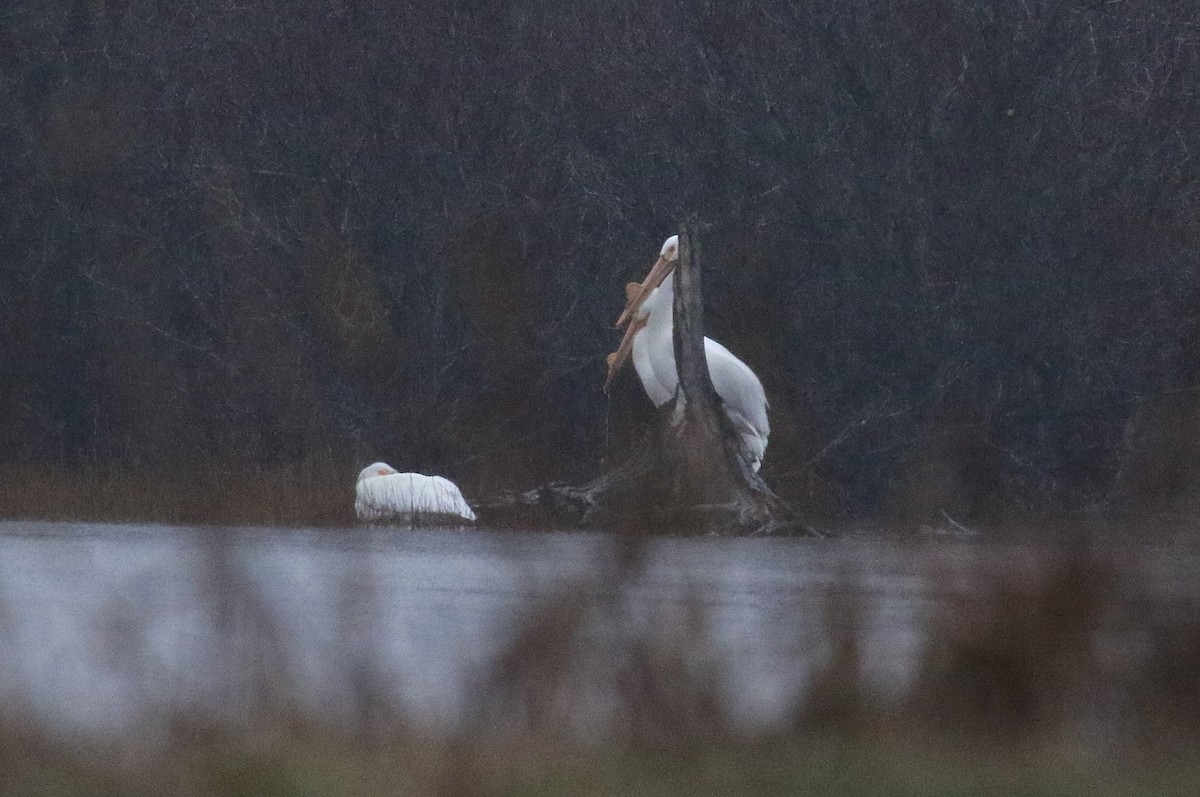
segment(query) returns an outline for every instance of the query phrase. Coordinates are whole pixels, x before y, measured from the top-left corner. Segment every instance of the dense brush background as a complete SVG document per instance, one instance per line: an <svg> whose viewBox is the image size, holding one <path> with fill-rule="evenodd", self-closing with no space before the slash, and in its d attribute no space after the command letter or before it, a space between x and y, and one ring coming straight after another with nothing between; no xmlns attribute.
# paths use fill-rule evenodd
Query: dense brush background
<svg viewBox="0 0 1200 797"><path fill-rule="evenodd" d="M346 479L372 459L452 475L470 495L596 473L609 450L612 426L645 415L636 380L627 375L609 405L600 388L625 281L640 278L686 211L712 224L703 241L709 331L758 371L773 405L767 479L811 512L978 519L999 513L1110 508L1190 510L1196 448L1200 215L1200 11L1188 0L976 2L972 0L606 0L602 2L182 2L77 0L7 4L0 18L0 466L8 472L131 476L322 473Z"/></svg>

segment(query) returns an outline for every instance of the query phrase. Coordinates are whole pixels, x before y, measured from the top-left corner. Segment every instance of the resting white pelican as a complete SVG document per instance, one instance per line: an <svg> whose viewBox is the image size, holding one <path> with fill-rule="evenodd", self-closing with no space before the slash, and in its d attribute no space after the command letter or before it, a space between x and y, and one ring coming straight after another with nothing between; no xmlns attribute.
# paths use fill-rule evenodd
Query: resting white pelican
<svg viewBox="0 0 1200 797"><path fill-rule="evenodd" d="M678 384L673 338L673 271L678 258L678 236L670 236L663 245L658 259L643 282L627 285L627 305L617 323L618 327L628 325L618 350L609 356L606 387L631 354L635 369L649 398L658 408L674 398ZM767 414L769 405L760 381L751 369L719 343L705 336L704 341L707 364L714 387L733 426L739 435L742 451L755 471L759 470L767 446L770 429Z"/></svg>
<svg viewBox="0 0 1200 797"><path fill-rule="evenodd" d="M394 518L408 523L435 522L453 520L475 521L476 517L456 485L443 477L412 473L400 473L385 463L377 462L361 470L357 479L355 509L359 520L374 520Z"/></svg>

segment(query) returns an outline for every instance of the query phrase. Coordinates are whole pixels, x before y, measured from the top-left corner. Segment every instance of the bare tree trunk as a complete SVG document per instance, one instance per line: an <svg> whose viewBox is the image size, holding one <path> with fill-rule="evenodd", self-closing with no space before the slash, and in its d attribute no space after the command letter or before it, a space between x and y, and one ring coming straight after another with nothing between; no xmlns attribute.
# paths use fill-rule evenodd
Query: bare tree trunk
<svg viewBox="0 0 1200 797"><path fill-rule="evenodd" d="M674 347L680 386L670 412L663 419L667 425L662 436L665 459L672 480L671 502L680 525L692 525L695 531L711 533L762 534L804 531L788 507L770 490L741 453L738 438L712 382L705 354L698 222L692 216L681 225L679 258L674 286Z"/></svg>

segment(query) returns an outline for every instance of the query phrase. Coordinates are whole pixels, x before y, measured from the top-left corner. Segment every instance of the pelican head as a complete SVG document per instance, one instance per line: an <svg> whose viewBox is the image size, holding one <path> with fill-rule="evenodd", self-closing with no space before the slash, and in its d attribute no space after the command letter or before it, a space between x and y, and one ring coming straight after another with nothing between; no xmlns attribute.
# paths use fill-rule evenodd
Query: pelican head
<svg viewBox="0 0 1200 797"><path fill-rule="evenodd" d="M678 253L679 239L678 235L672 235L665 241L660 250L660 258L665 258L672 261L678 259Z"/></svg>
<svg viewBox="0 0 1200 797"><path fill-rule="evenodd" d="M356 483L360 483L367 479L379 476L389 475L397 473L395 469L383 462L376 462L363 469L357 478Z"/></svg>
<svg viewBox="0 0 1200 797"><path fill-rule="evenodd" d="M678 259L679 243L678 235L671 235L662 245L659 256L646 277L640 284L632 283L627 290L627 303L626 307L616 323L617 328L625 327L639 309L651 292L659 286L673 269Z"/></svg>
<svg viewBox="0 0 1200 797"><path fill-rule="evenodd" d="M633 338L645 323L645 318L637 316L639 311L651 293L660 286L674 268L679 256L679 235L671 235L662 245L659 256L642 283L631 283L626 287L627 301L626 307L616 323L617 328L625 327L626 331L618 349L607 357L608 372L605 384L606 391L616 373L630 356Z"/></svg>

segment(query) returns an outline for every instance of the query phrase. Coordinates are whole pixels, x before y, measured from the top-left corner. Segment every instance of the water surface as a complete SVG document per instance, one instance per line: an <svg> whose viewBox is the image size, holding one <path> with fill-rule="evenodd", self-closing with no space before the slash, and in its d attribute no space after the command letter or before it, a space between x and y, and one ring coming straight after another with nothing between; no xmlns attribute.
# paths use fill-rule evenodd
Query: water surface
<svg viewBox="0 0 1200 797"><path fill-rule="evenodd" d="M785 720L804 688L807 675L830 655L830 635L842 624L861 629L866 675L884 692L901 690L916 664L931 611L972 598L989 570L1020 568L1038 556L1036 549L942 540L917 544L883 540L726 539L656 539L628 566L610 536L587 533L514 533L478 530L190 528L150 525L2 522L0 528L0 691L5 706L61 728L114 732L176 709L236 710L268 697L285 698L308 710L350 714L383 699L418 721L450 727L487 685L493 663L533 610L561 603L565 596L588 596L602 607L585 632L598 660L633 635L703 643L706 655L720 666L722 692L736 721L759 727ZM1158 591L1191 591L1197 570L1195 554L1147 549L1138 554Z"/></svg>

